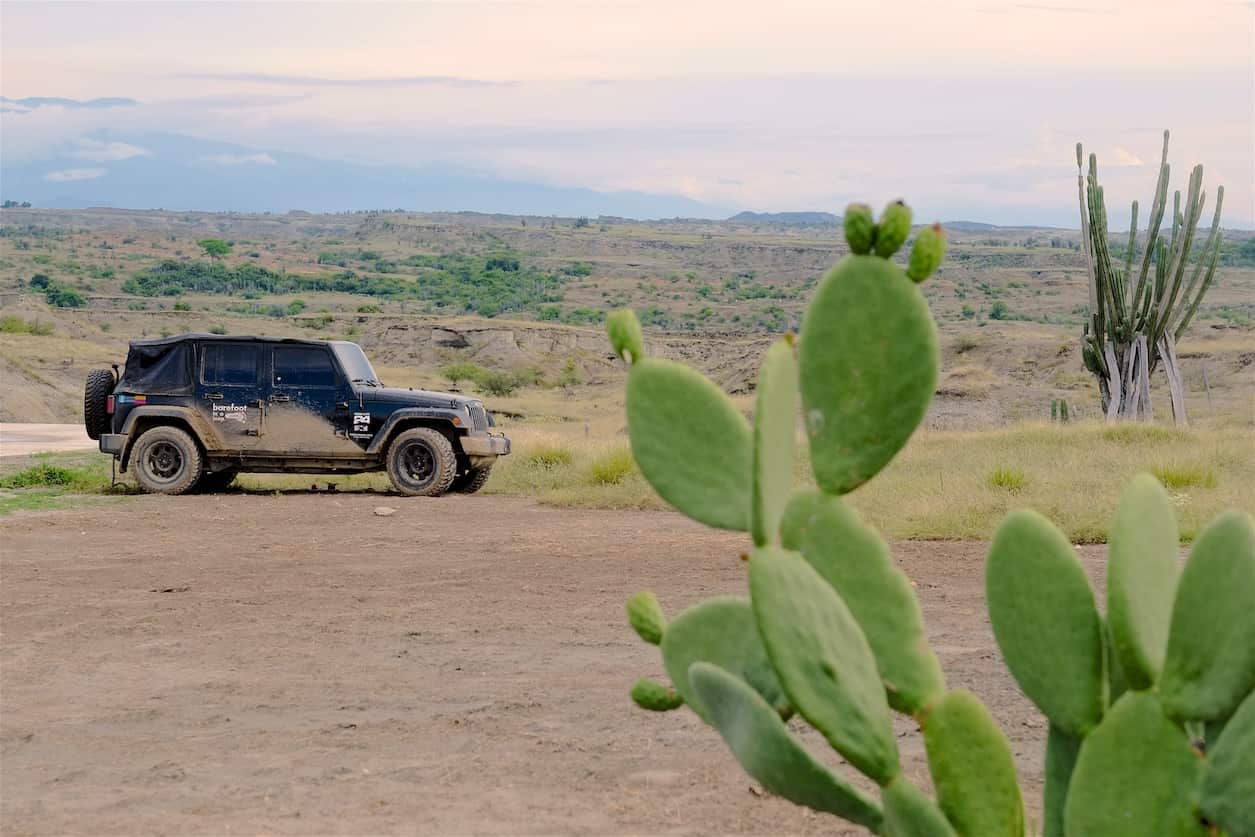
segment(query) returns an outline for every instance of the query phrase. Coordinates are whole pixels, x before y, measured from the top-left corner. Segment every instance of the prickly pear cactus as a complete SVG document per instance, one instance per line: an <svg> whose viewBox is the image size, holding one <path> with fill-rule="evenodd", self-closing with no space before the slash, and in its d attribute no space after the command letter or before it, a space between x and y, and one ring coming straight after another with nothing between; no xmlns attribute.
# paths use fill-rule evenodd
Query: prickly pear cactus
<svg viewBox="0 0 1255 837"><path fill-rule="evenodd" d="M1023 837L1027 825L1009 741L975 694L949 687L927 640L917 599L882 539L841 498L877 475L905 445L926 413L938 377L936 328L917 284L938 268L944 252L944 234L937 224L918 231L905 270L889 260L911 235L911 212L901 201L890 204L876 221L867 205L853 204L844 215L850 253L823 278L796 340L791 334L770 347L761 368L753 422L747 422L717 386L686 366L645 357L640 328L630 312L615 312L608 321L615 352L629 364L626 404L632 449L645 477L674 508L707 525L749 532L748 599L720 596L668 620L653 593L637 593L627 604L630 625L644 641L658 646L671 687L643 678L631 690L632 699L646 710L667 711L686 705L718 732L742 767L770 793L894 837ZM1142 475L1129 486L1112 525L1105 620L1071 544L1050 522L1030 510L1011 513L994 536L987 565L987 598L995 636L1014 678L1049 719L1043 827L1046 837L1221 834L1255 837L1255 527L1241 514L1222 515L1199 536L1183 569L1177 567L1178 534L1168 496L1153 478ZM936 800L905 778L893 729L894 711L911 717L921 728ZM879 788L873 796L812 756L784 723L795 713L820 733L848 764ZM817 490L791 487L799 406Z"/></svg>

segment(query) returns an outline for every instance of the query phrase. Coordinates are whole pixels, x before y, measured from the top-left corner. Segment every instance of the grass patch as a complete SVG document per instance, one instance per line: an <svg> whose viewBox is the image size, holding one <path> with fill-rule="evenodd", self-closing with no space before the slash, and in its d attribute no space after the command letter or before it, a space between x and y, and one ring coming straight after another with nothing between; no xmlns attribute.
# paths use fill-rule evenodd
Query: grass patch
<svg viewBox="0 0 1255 837"><path fill-rule="evenodd" d="M1205 465L1194 463L1175 462L1155 465L1150 468L1150 472L1168 489L1175 492L1179 492L1193 488L1216 489L1218 482L1218 477L1214 469Z"/></svg>
<svg viewBox="0 0 1255 837"><path fill-rule="evenodd" d="M574 460L574 455L571 449L556 442L543 441L530 448L520 457L525 467L550 471L564 468L571 465Z"/></svg>
<svg viewBox="0 0 1255 837"><path fill-rule="evenodd" d="M0 333L17 334L26 334L36 336L48 336L54 334L54 328L52 322L42 322L38 320L28 321L20 317L11 315L0 316Z"/></svg>
<svg viewBox="0 0 1255 837"><path fill-rule="evenodd" d="M1019 468L1007 467L998 467L989 472L987 479L988 484L992 487L1015 493L1023 490L1029 482L1027 474Z"/></svg>
<svg viewBox="0 0 1255 837"><path fill-rule="evenodd" d="M638 471L629 445L620 445L592 459L590 468L592 482L597 485L618 485Z"/></svg>

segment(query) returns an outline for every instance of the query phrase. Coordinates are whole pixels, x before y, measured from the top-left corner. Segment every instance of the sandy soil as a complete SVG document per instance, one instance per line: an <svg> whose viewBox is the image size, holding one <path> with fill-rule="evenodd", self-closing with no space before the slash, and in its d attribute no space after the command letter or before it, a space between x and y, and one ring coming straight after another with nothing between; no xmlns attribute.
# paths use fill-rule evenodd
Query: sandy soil
<svg viewBox="0 0 1255 837"><path fill-rule="evenodd" d="M0 456L28 456L36 453L54 451L95 450L99 444L88 437L81 422L77 424L0 423Z"/></svg>
<svg viewBox="0 0 1255 837"><path fill-rule="evenodd" d="M637 675L662 675L655 649L639 643L624 622L623 601L636 589L653 588L671 613L713 594L744 591L741 537L707 530L671 514L570 511L494 497L419 500L348 494L145 497L104 509L10 516L0 523L2 713L0 717L0 832L18 834L259 833L594 834L845 833L837 821L758 794L715 735L686 710L658 716L635 709L626 694ZM1033 813L1039 809L1044 723L1005 674L987 625L982 590L983 544L903 543L894 553L918 587L931 635L953 686L970 688L986 700L1012 740ZM900 746L910 774L926 777L920 737L911 722L899 721ZM1092 573L1102 560L1097 549L1084 555ZM398 508L390 518L372 514L380 504ZM828 752L814 733L806 737L818 752Z"/></svg>

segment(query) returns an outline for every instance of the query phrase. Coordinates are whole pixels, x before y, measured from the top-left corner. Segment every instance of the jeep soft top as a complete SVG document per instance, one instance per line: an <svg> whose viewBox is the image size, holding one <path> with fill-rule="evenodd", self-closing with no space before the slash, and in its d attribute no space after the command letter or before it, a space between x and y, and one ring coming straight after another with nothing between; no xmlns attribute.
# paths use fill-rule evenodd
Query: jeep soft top
<svg viewBox="0 0 1255 837"><path fill-rule="evenodd" d="M355 473L385 469L395 489L403 494L436 496L449 491L471 493L484 486L496 457L510 453L510 443L478 399L455 394L384 386L361 348L352 342L189 333L171 338L131 341L125 367L90 372L85 386L84 419L88 434L118 460L124 472L133 466L136 479L146 491L171 494L226 487L240 472L301 473Z"/></svg>

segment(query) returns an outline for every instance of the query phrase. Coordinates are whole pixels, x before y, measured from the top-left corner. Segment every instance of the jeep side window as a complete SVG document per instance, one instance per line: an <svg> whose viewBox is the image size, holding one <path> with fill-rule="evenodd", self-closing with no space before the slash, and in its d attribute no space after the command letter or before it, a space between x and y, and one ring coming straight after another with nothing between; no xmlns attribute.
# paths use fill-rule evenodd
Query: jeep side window
<svg viewBox="0 0 1255 837"><path fill-rule="evenodd" d="M328 352L321 348L309 346L275 346L273 354L273 385L288 387L331 387L336 385L335 370Z"/></svg>
<svg viewBox="0 0 1255 837"><path fill-rule="evenodd" d="M250 385L257 383L260 354L260 347L256 345L240 344L207 344L203 346L202 383L214 385Z"/></svg>

